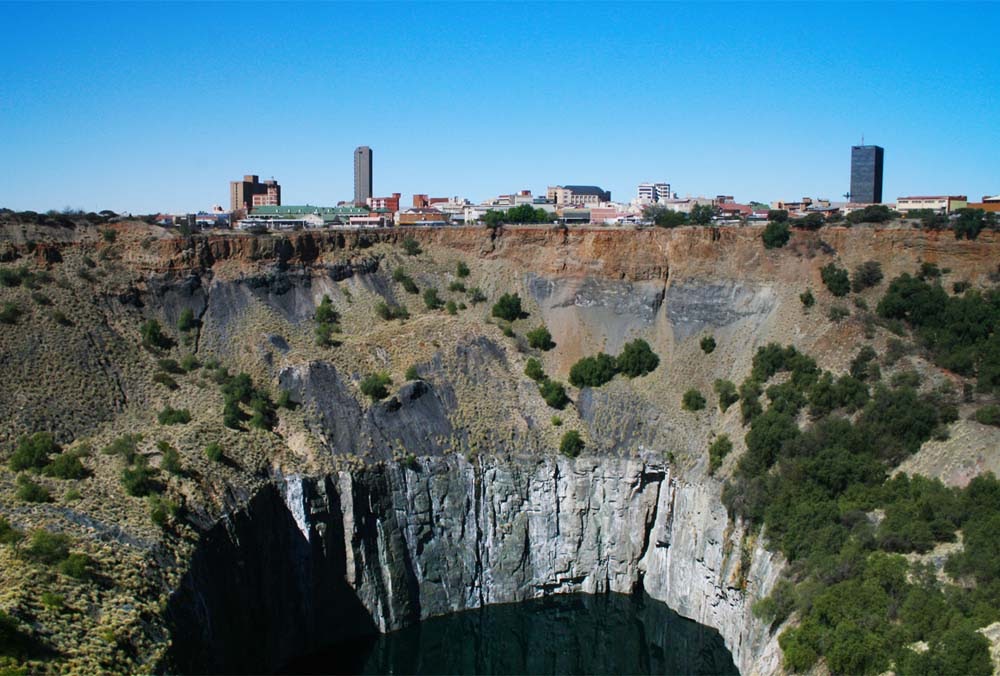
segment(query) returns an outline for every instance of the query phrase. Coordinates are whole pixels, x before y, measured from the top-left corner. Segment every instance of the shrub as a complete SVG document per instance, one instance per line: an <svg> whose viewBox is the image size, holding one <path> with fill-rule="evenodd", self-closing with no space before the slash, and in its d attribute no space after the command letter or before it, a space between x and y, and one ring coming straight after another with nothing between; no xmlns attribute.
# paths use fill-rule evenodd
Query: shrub
<svg viewBox="0 0 1000 676"><path fill-rule="evenodd" d="M561 439L559 452L563 455L570 458L577 458L582 451L585 445L579 433L575 430L566 431Z"/></svg>
<svg viewBox="0 0 1000 676"><path fill-rule="evenodd" d="M393 273L393 279L404 287L404 290L411 294L415 294L419 293L419 289L413 279L408 275L402 267L397 267Z"/></svg>
<svg viewBox="0 0 1000 676"><path fill-rule="evenodd" d="M142 436L138 434L126 434L116 439L108 446L101 450L104 455L113 455L121 457L128 465L133 462L137 452L137 444L142 440Z"/></svg>
<svg viewBox="0 0 1000 676"><path fill-rule="evenodd" d="M799 297L802 304L807 309L812 307L815 303L815 299L810 289L806 289Z"/></svg>
<svg viewBox="0 0 1000 676"><path fill-rule="evenodd" d="M875 286L879 284L883 279L883 275L880 262L875 261L867 261L856 267L851 278L851 289L856 293Z"/></svg>
<svg viewBox="0 0 1000 676"><path fill-rule="evenodd" d="M472 305L476 305L480 303L484 302L488 299L483 292L477 287L474 287L468 291L469 301Z"/></svg>
<svg viewBox="0 0 1000 676"><path fill-rule="evenodd" d="M851 224L864 223L882 223L890 220L899 215L884 205L870 205L860 210L854 211L847 215L847 219Z"/></svg>
<svg viewBox="0 0 1000 676"><path fill-rule="evenodd" d="M275 405L279 408L283 408L289 410L293 409L295 405L291 398L291 391L282 388L279 392Z"/></svg>
<svg viewBox="0 0 1000 676"><path fill-rule="evenodd" d="M458 314L458 307L454 300L448 300L445 304L445 309L448 314L453 316Z"/></svg>
<svg viewBox="0 0 1000 676"><path fill-rule="evenodd" d="M175 518L179 511L179 505L175 502L157 495L151 495L147 498L149 507L151 520L155 524L161 528L165 528L171 519Z"/></svg>
<svg viewBox="0 0 1000 676"><path fill-rule="evenodd" d="M718 402L720 411L725 412L729 406L739 400L735 385L730 381L722 379L718 379L714 381L713 388L718 396Z"/></svg>
<svg viewBox="0 0 1000 676"><path fill-rule="evenodd" d="M495 305L494 303L491 313L493 317L499 318L511 322L521 317L523 313L520 297L516 294L510 294L504 293Z"/></svg>
<svg viewBox="0 0 1000 676"><path fill-rule="evenodd" d="M505 337L511 338L515 337L515 332L510 324L505 324L502 328L502 332Z"/></svg>
<svg viewBox="0 0 1000 676"><path fill-rule="evenodd" d="M846 317L850 316L850 311L845 307L841 305L831 305L828 315L828 317L832 322L838 323Z"/></svg>
<svg viewBox="0 0 1000 676"><path fill-rule="evenodd" d="M593 357L585 357L576 362L570 369L569 380L572 385L579 388L586 387L598 387L612 380L617 372L616 360L603 352Z"/></svg>
<svg viewBox="0 0 1000 676"><path fill-rule="evenodd" d="M360 385L361 392L375 401L385 398L388 394L387 386L393 382L387 372L378 372L363 379Z"/></svg>
<svg viewBox="0 0 1000 676"><path fill-rule="evenodd" d="M469 276L470 270L468 266L462 261L458 261L456 267L456 273L459 278L465 278Z"/></svg>
<svg viewBox="0 0 1000 676"><path fill-rule="evenodd" d="M975 413L975 417L976 421L982 424L1000 427L1000 405L993 404L979 408Z"/></svg>
<svg viewBox="0 0 1000 676"><path fill-rule="evenodd" d="M52 434L47 432L37 432L29 436L23 436L19 438L17 446L9 461L10 468L14 471L19 471L31 469L37 470L47 466L51 454L60 452L60 448L56 443Z"/></svg>
<svg viewBox="0 0 1000 676"><path fill-rule="evenodd" d="M787 223L782 222L771 221L767 225L762 233L762 238L765 248L770 249L783 247L790 240L790 229Z"/></svg>
<svg viewBox="0 0 1000 676"><path fill-rule="evenodd" d="M218 462L222 461L224 455L220 445L216 442L210 442L204 449L204 454L207 459L213 462Z"/></svg>
<svg viewBox="0 0 1000 676"><path fill-rule="evenodd" d="M376 312L382 319L386 320L399 319L404 320L409 318L409 314L405 307L394 305L390 306L383 302L379 302L376 308Z"/></svg>
<svg viewBox="0 0 1000 676"><path fill-rule="evenodd" d="M183 371L190 373L198 369L200 365L196 357L192 354L187 354L181 359L180 366Z"/></svg>
<svg viewBox="0 0 1000 676"><path fill-rule="evenodd" d="M156 372L153 377L153 382L164 386L171 390L175 390L179 388L179 386L175 379L168 374L161 372Z"/></svg>
<svg viewBox="0 0 1000 676"><path fill-rule="evenodd" d="M768 211L767 216L768 221L779 223L783 223L788 221L789 215L788 210L777 210L773 209Z"/></svg>
<svg viewBox="0 0 1000 676"><path fill-rule="evenodd" d="M157 442L157 447L161 454L161 458L160 467L164 470L173 475L182 475L182 470L179 452L166 441L161 440Z"/></svg>
<svg viewBox="0 0 1000 676"><path fill-rule="evenodd" d="M168 405L158 413L157 418L160 425L185 424L191 421L191 413L186 409L175 409Z"/></svg>
<svg viewBox="0 0 1000 676"><path fill-rule="evenodd" d="M540 362L538 359L532 357L528 359L526 365L524 373L533 380L540 382L546 379L546 375Z"/></svg>
<svg viewBox="0 0 1000 676"><path fill-rule="evenodd" d="M0 515L0 544L11 545L17 545L24 537L23 532L13 527L7 519L2 515Z"/></svg>
<svg viewBox="0 0 1000 676"><path fill-rule="evenodd" d="M49 313L49 317L55 322L63 326L71 326L74 324L65 313L60 310L55 309Z"/></svg>
<svg viewBox="0 0 1000 676"><path fill-rule="evenodd" d="M704 409L706 404L706 401L704 397L697 389L691 388L686 391L682 397L682 406L685 410L692 411L698 411Z"/></svg>
<svg viewBox="0 0 1000 676"><path fill-rule="evenodd" d="M140 330L142 339L141 342L144 347L151 350L164 349L168 349L174 343L171 339L163 333L158 321L154 319L150 319L142 324Z"/></svg>
<svg viewBox="0 0 1000 676"><path fill-rule="evenodd" d="M70 538L66 535L61 533L53 533L43 529L37 529L32 531L29 543L23 550L23 554L28 560L45 565L55 565L66 559L69 555Z"/></svg>
<svg viewBox="0 0 1000 676"><path fill-rule="evenodd" d="M39 292L36 291L31 293L31 297L34 302L39 305L44 306L51 306L52 302L49 297Z"/></svg>
<svg viewBox="0 0 1000 676"><path fill-rule="evenodd" d="M709 447L708 451L709 455L709 474L712 474L719 469L725 457L729 454L732 449L732 444L728 436L724 434L718 437Z"/></svg>
<svg viewBox="0 0 1000 676"><path fill-rule="evenodd" d="M922 262L919 270L917 276L921 281L925 281L929 279L936 279L940 277L942 273L938 266L934 263L928 262Z"/></svg>
<svg viewBox="0 0 1000 676"><path fill-rule="evenodd" d="M121 475L121 482L127 493L132 496L137 497L143 497L151 493L156 492L158 487L154 482L155 470L148 466L148 462L144 456L137 456L134 464L124 469Z"/></svg>
<svg viewBox="0 0 1000 676"><path fill-rule="evenodd" d="M22 313L16 304L12 302L5 302L0 312L0 323L2 323L10 325L15 324Z"/></svg>
<svg viewBox="0 0 1000 676"><path fill-rule="evenodd" d="M444 303L439 297L438 294L437 289L433 287L428 287L423 294L423 299L426 307L430 310L436 310L441 308Z"/></svg>
<svg viewBox="0 0 1000 676"><path fill-rule="evenodd" d="M528 332L526 336L530 347L546 351L556 347L551 335L546 326L542 325Z"/></svg>
<svg viewBox="0 0 1000 676"><path fill-rule="evenodd" d="M850 365L850 375L855 378L862 381L869 380L878 380L881 376L880 370L877 363L877 354L871 346L866 345L860 349L858 353L852 361Z"/></svg>
<svg viewBox="0 0 1000 676"><path fill-rule="evenodd" d="M713 352L716 347L716 342L713 336L704 336L700 341L700 346L704 353L709 354Z"/></svg>
<svg viewBox="0 0 1000 676"><path fill-rule="evenodd" d="M408 237L403 240L402 245L404 251L407 255L414 256L419 255L423 251L417 241L411 237Z"/></svg>
<svg viewBox="0 0 1000 676"><path fill-rule="evenodd" d="M971 283L967 281L955 281L952 286L954 294L962 294L971 287Z"/></svg>
<svg viewBox="0 0 1000 676"><path fill-rule="evenodd" d="M319 305L317 307L314 316L314 320L319 323L336 323L339 319L339 314L334 307L328 294L324 294Z"/></svg>
<svg viewBox="0 0 1000 676"><path fill-rule="evenodd" d="M551 424L556 427L562 426L563 422L562 418L556 415L553 415L551 419Z"/></svg>
<svg viewBox="0 0 1000 676"><path fill-rule="evenodd" d="M15 495L17 499L27 502L36 503L46 503L52 501L52 497L48 490L25 475L19 475L16 481L17 487Z"/></svg>
<svg viewBox="0 0 1000 676"><path fill-rule="evenodd" d="M84 478L87 472L77 455L73 453L63 453L58 455L44 468L43 473L48 476L64 480L78 480Z"/></svg>
<svg viewBox="0 0 1000 676"><path fill-rule="evenodd" d="M466 288L464 283L460 281L454 281L449 284L448 289L451 292L462 293L466 293Z"/></svg>
<svg viewBox="0 0 1000 676"><path fill-rule="evenodd" d="M659 357L652 350L648 343L642 339L636 339L624 345L622 351L614 361L615 370L630 378L644 376L656 369L659 364Z"/></svg>
<svg viewBox="0 0 1000 676"><path fill-rule="evenodd" d="M326 322L320 322L314 328L315 344L320 347L330 347L339 345L338 341L334 340L332 337L334 333L339 333L340 329L339 325Z"/></svg>
<svg viewBox="0 0 1000 676"><path fill-rule="evenodd" d="M560 382L546 378L539 383L539 391L548 406L559 410L563 409L569 400L564 387Z"/></svg>
<svg viewBox="0 0 1000 676"><path fill-rule="evenodd" d="M88 555L81 553L70 553L63 561L59 563L58 569L64 575L79 580L87 580L91 578L93 574L94 561Z"/></svg>
<svg viewBox="0 0 1000 676"><path fill-rule="evenodd" d="M847 270L836 266L836 264L832 262L821 268L821 277L824 284L827 288L834 296L839 297L845 296L850 290L850 282Z"/></svg>
<svg viewBox="0 0 1000 676"><path fill-rule="evenodd" d="M180 332L187 332L195 328L196 322L192 308L184 308L181 312L178 319L177 327Z"/></svg>
<svg viewBox="0 0 1000 676"><path fill-rule="evenodd" d="M0 268L0 285L7 287L15 287L20 285L22 279L21 270L16 270L8 268Z"/></svg>

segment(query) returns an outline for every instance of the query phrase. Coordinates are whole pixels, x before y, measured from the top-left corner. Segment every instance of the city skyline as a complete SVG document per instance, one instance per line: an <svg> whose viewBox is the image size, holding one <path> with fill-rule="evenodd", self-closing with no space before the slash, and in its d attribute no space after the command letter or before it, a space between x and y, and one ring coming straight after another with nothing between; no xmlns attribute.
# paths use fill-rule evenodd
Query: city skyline
<svg viewBox="0 0 1000 676"><path fill-rule="evenodd" d="M267 5L234 17L221 5L92 5L3 4L10 37L0 49L0 149L14 170L0 187L0 206L18 209L105 208L136 213L196 210L227 202L226 183L245 174L280 177L284 203L332 204L353 197L353 168L345 159L359 144L378 149L373 194L424 193L480 200L526 188L540 194L549 185L598 184L626 202L641 182L667 180L680 196L728 194L743 202L816 196L837 200L850 187L850 148L862 140L886 148L884 201L908 194L967 194L973 198L1000 192L1000 128L988 94L1000 63L1000 49L990 32L1000 15L997 5L799 5L794 13L779 5L500 5L408 5ZM941 12L963 32L944 51L924 48L940 41ZM331 32L344 25L377 27L377 31L353 30L329 40ZM268 129L269 134L232 134L233 127ZM287 39L259 41L263 29ZM873 41L871 26L891 26ZM37 35L46 35L46 48L37 50Z"/></svg>

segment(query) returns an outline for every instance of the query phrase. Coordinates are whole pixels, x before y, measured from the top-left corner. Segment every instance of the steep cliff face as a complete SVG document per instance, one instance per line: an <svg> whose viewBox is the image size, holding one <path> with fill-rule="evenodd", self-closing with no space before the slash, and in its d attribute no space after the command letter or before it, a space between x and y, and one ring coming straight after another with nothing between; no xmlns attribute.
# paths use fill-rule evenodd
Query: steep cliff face
<svg viewBox="0 0 1000 676"><path fill-rule="evenodd" d="M529 463L481 459L473 463L454 455L422 460L419 466L387 465L321 478L288 477L258 496L242 512L218 524L207 537L174 604L175 663L235 671L259 665L277 666L299 654L359 633L394 630L420 619L489 604L517 601L556 593L645 592L689 617L720 630L742 673L773 672L777 665L768 632L749 615L750 603L770 589L780 568L761 547L742 551L743 533L730 528L715 487L678 482L669 466L656 459L549 458Z"/></svg>

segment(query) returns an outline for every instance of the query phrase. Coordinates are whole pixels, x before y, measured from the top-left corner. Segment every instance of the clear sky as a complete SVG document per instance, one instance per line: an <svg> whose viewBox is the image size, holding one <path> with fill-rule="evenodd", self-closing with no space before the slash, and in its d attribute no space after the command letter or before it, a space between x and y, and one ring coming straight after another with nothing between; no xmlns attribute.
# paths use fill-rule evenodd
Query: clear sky
<svg viewBox="0 0 1000 676"><path fill-rule="evenodd" d="M821 197L837 199L849 188L850 146L862 140L885 147L885 199L916 194L967 194L974 199L1000 191L1000 4L502 4L239 4L0 4L4 24L0 52L0 205L16 209L107 208L136 213L195 210L228 203L228 182L248 172L279 179L285 204L330 204L353 196L352 152L359 144L373 147L375 195L416 192L481 199L526 188L539 194L550 184L599 184L621 200L632 199L641 181L668 181L681 196L731 194L741 201Z"/></svg>

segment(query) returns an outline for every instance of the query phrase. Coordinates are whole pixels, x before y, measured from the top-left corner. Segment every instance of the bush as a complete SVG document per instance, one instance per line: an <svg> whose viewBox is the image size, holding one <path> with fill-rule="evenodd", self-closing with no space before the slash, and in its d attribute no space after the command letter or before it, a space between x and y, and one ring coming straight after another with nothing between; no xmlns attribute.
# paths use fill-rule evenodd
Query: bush
<svg viewBox="0 0 1000 676"><path fill-rule="evenodd" d="M682 397L682 406L685 410L692 411L698 411L704 409L706 404L706 401L704 397L697 389L691 388L686 391Z"/></svg>
<svg viewBox="0 0 1000 676"><path fill-rule="evenodd" d="M2 309L0 309L0 323L2 323L10 325L15 324L22 313L15 303L11 302L5 302Z"/></svg>
<svg viewBox="0 0 1000 676"><path fill-rule="evenodd" d="M539 383L539 391L548 406L559 410L563 409L569 400L564 387L560 382L546 378Z"/></svg>
<svg viewBox="0 0 1000 676"><path fill-rule="evenodd" d="M851 289L849 277L847 270L836 266L836 264L832 262L821 268L821 277L824 284L827 288L834 296L839 297L845 296Z"/></svg>
<svg viewBox="0 0 1000 676"><path fill-rule="evenodd" d="M408 293L413 294L419 293L419 289L413 279L409 275L408 276L403 268L397 267L393 273L393 280L401 284Z"/></svg>
<svg viewBox="0 0 1000 676"><path fill-rule="evenodd" d="M815 303L815 299L810 289L806 289L799 297L802 304L807 309L812 307Z"/></svg>
<svg viewBox="0 0 1000 676"><path fill-rule="evenodd" d="M94 564L93 560L85 554L81 553L70 553L63 561L59 563L58 569L64 575L79 580L87 580L92 577Z"/></svg>
<svg viewBox="0 0 1000 676"><path fill-rule="evenodd" d="M23 436L19 438L17 446L9 461L10 468L16 472L30 469L37 470L46 466L49 462L49 455L60 452L60 447L56 444L52 434L47 432L37 432L29 436Z"/></svg>
<svg viewBox="0 0 1000 676"><path fill-rule="evenodd" d="M556 347L551 335L546 326L542 325L528 332L526 336L530 347L546 351Z"/></svg>
<svg viewBox="0 0 1000 676"><path fill-rule="evenodd" d="M417 241L411 237L408 237L403 240L402 245L404 251L407 255L414 256L418 255L423 252Z"/></svg>
<svg viewBox="0 0 1000 676"><path fill-rule="evenodd" d="M279 391L279 393L275 405L279 408L283 408L291 411L295 407L295 403L291 400L291 391L283 389Z"/></svg>
<svg viewBox="0 0 1000 676"><path fill-rule="evenodd" d="M1000 427L1000 405L993 404L979 408L975 413L975 420L980 423L986 425L990 425Z"/></svg>
<svg viewBox="0 0 1000 676"><path fill-rule="evenodd" d="M386 320L399 319L404 320L409 318L409 314L405 307L394 305L390 306L383 302L379 302L376 308L376 312L382 319Z"/></svg>
<svg viewBox="0 0 1000 676"><path fill-rule="evenodd" d="M34 302L39 305L44 306L52 306L52 300L48 296L36 291L31 293L31 297Z"/></svg>
<svg viewBox="0 0 1000 676"><path fill-rule="evenodd" d="M714 381L713 388L718 396L719 402L719 408L721 412L725 412L729 406L739 400L735 385L730 381L722 379L718 379Z"/></svg>
<svg viewBox="0 0 1000 676"><path fill-rule="evenodd" d="M195 319L193 310L190 308L184 308L181 312L178 319L177 327L180 332L187 332L193 329L197 324Z"/></svg>
<svg viewBox="0 0 1000 676"><path fill-rule="evenodd" d="M43 529L36 529L31 534L28 545L24 548L23 553L28 560L45 565L55 565L66 559L69 555L70 538L66 535L61 533L53 533Z"/></svg>
<svg viewBox="0 0 1000 676"><path fill-rule="evenodd" d="M190 373L198 369L200 365L196 357L192 354L187 354L182 359L179 366L186 372Z"/></svg>
<svg viewBox="0 0 1000 676"><path fill-rule="evenodd" d="M565 456L571 458L577 458L582 451L585 445L579 433L575 430L569 430L563 434L560 444L560 453Z"/></svg>
<svg viewBox="0 0 1000 676"><path fill-rule="evenodd" d="M430 310L435 310L440 309L444 303L438 296L437 288L429 287L423 292L423 299L426 307Z"/></svg>
<svg viewBox="0 0 1000 676"><path fill-rule="evenodd" d="M163 440L157 442L157 447L161 454L160 468L173 475L182 475L182 470L179 452L167 442Z"/></svg>
<svg viewBox="0 0 1000 676"><path fill-rule="evenodd" d="M612 380L617 372L616 359L604 353L600 353L594 357L585 357L576 362L570 369L569 380L572 385L579 388L586 387L598 387Z"/></svg>
<svg viewBox="0 0 1000 676"><path fill-rule="evenodd" d="M563 419L556 415L553 415L551 419L551 424L556 427L560 427L563 423Z"/></svg>
<svg viewBox="0 0 1000 676"><path fill-rule="evenodd" d="M520 297L516 294L508 294L504 293L501 297L493 306L491 314L494 317L506 320L512 322L522 316L523 312Z"/></svg>
<svg viewBox="0 0 1000 676"><path fill-rule="evenodd" d="M160 425L185 424L191 421L191 413L186 409L175 409L168 405L158 413L157 418Z"/></svg>
<svg viewBox="0 0 1000 676"><path fill-rule="evenodd" d="M170 338L163 333L158 321L154 319L150 319L142 324L140 329L142 338L141 342L144 347L151 350L168 349L172 346L173 342Z"/></svg>
<svg viewBox="0 0 1000 676"><path fill-rule="evenodd" d="M728 436L724 434L718 437L709 447L708 451L709 455L709 474L712 474L719 469L724 459L732 449L732 444Z"/></svg>
<svg viewBox="0 0 1000 676"><path fill-rule="evenodd" d="M462 261L458 261L456 267L456 273L459 278L465 278L469 276L470 270L468 266Z"/></svg>
<svg viewBox="0 0 1000 676"><path fill-rule="evenodd" d="M856 293L875 286L879 284L883 279L883 275L880 262L875 261L867 261L856 267L851 279L851 289Z"/></svg>
<svg viewBox="0 0 1000 676"><path fill-rule="evenodd" d="M704 336L700 341L700 346L704 353L709 354L713 352L716 347L716 342L713 336Z"/></svg>
<svg viewBox="0 0 1000 676"><path fill-rule="evenodd" d="M137 497L143 497L151 493L156 492L158 487L154 481L155 470L148 466L148 462L144 456L137 456L134 464L124 469L121 475L121 482L127 493L132 496Z"/></svg>
<svg viewBox="0 0 1000 676"><path fill-rule="evenodd" d="M207 459L213 462L218 462L222 461L224 455L220 445L216 442L210 442L204 449L204 454Z"/></svg>
<svg viewBox="0 0 1000 676"><path fill-rule="evenodd" d="M659 364L659 357L652 350L648 343L642 339L636 339L624 345L622 351L614 361L615 370L630 378L644 376L656 369Z"/></svg>
<svg viewBox="0 0 1000 676"><path fill-rule="evenodd" d="M154 373L153 380L154 383L162 385L166 387L170 390L175 390L179 388L179 386L175 379L168 374L161 372Z"/></svg>
<svg viewBox="0 0 1000 676"><path fill-rule="evenodd" d="M319 305L317 307L314 316L314 320L319 323L336 323L339 319L339 314L334 307L328 294L324 294Z"/></svg>
<svg viewBox="0 0 1000 676"><path fill-rule="evenodd" d="M526 365L524 373L533 380L540 382L546 379L546 375L540 362L538 359L532 357L528 359Z"/></svg>
<svg viewBox="0 0 1000 676"><path fill-rule="evenodd" d="M339 325L333 324L326 322L320 322L314 328L315 344L320 347L333 347L339 345L338 341L334 340L332 337L334 333L339 333L340 328Z"/></svg>
<svg viewBox="0 0 1000 676"><path fill-rule="evenodd" d="M15 495L17 499L27 502L36 503L46 503L52 501L52 497L48 490L25 475L19 475L16 481L17 487Z"/></svg>
<svg viewBox="0 0 1000 676"><path fill-rule="evenodd" d="M7 519L2 515L0 515L0 544L9 545L16 545L22 541L24 537L23 532L13 527Z"/></svg>
<svg viewBox="0 0 1000 676"><path fill-rule="evenodd" d="M487 299L485 295L478 287L474 287L468 291L469 301L472 305L476 305L480 303L485 302Z"/></svg>
<svg viewBox="0 0 1000 676"><path fill-rule="evenodd" d="M175 502L157 495L151 495L147 498L149 507L151 520L155 524L161 528L165 528L171 519L175 518L179 511L179 505Z"/></svg>
<svg viewBox="0 0 1000 676"><path fill-rule="evenodd" d="M842 320L850 315L850 311L845 307L841 305L832 305L829 310L828 317L832 322L838 323Z"/></svg>
<svg viewBox="0 0 1000 676"><path fill-rule="evenodd" d="M787 223L782 222L771 221L767 225L762 233L762 240L766 249L780 248L786 245L790 238L790 229Z"/></svg>
<svg viewBox="0 0 1000 676"><path fill-rule="evenodd" d="M448 314L453 316L458 314L458 307L454 300L448 300L445 304L445 309Z"/></svg>
<svg viewBox="0 0 1000 676"><path fill-rule="evenodd" d="M407 381L419 380L421 379L416 365L412 365L407 368L405 372L404 377Z"/></svg>
<svg viewBox="0 0 1000 676"><path fill-rule="evenodd" d="M847 215L847 219L851 224L864 223L881 223L886 222L894 218L899 215L884 205L870 205L860 210L854 211Z"/></svg>
<svg viewBox="0 0 1000 676"><path fill-rule="evenodd" d="M64 480L79 480L84 478L87 474L86 470L77 455L73 453L63 453L58 455L44 468L43 473L48 476Z"/></svg>
<svg viewBox="0 0 1000 676"><path fill-rule="evenodd" d="M778 210L772 209L768 211L767 216L768 221L778 223L783 223L788 221L789 215L788 210Z"/></svg>
<svg viewBox="0 0 1000 676"><path fill-rule="evenodd" d="M393 382L387 372L378 372L367 377L361 382L360 387L362 393L375 401L385 398L388 394L387 386Z"/></svg>
<svg viewBox="0 0 1000 676"><path fill-rule="evenodd" d="M466 293L466 288L464 283L460 281L454 281L449 284L448 289L450 292L461 293Z"/></svg>
<svg viewBox="0 0 1000 676"><path fill-rule="evenodd" d="M121 457L127 464L131 464L136 456L137 452L137 444L142 440L142 436L138 434L126 434L116 439L109 445L101 450L104 455L112 455Z"/></svg>
<svg viewBox="0 0 1000 676"><path fill-rule="evenodd" d="M0 285L12 288L20 285L22 278L21 270L16 270L8 268L0 268Z"/></svg>

